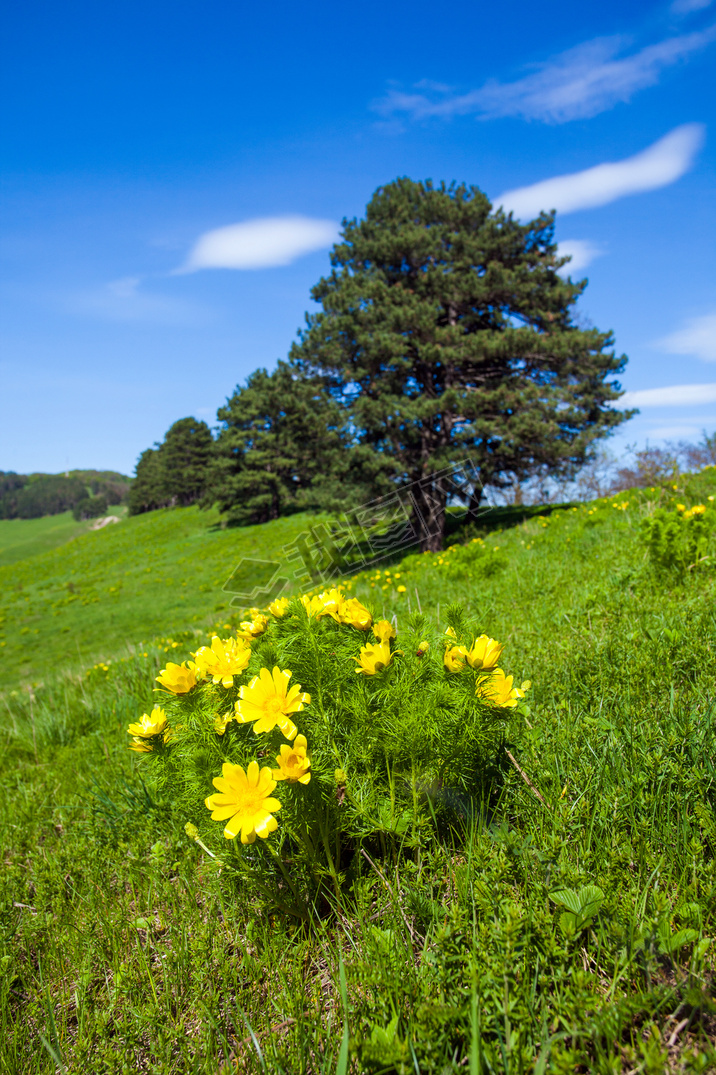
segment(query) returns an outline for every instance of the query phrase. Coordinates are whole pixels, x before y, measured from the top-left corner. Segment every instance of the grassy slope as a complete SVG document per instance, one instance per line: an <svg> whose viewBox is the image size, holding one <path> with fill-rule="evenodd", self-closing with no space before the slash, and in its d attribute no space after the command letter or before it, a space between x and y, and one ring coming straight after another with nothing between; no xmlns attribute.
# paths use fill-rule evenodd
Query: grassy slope
<svg viewBox="0 0 716 1075"><path fill-rule="evenodd" d="M244 555L272 559L283 545L295 538L316 517L293 516L268 526L223 530L218 527L218 514L193 508L151 512L82 536L47 553L0 568L0 651L4 657L0 671L0 689L44 680L54 668L83 666L110 657L123 647L141 642L157 634L182 630L228 608L231 598L221 589Z"/></svg>
<svg viewBox="0 0 716 1075"><path fill-rule="evenodd" d="M90 1072L343 1071L339 1050L345 1023L356 1071L714 1071L713 964L700 941L716 932L715 573L659 582L646 570L637 534L646 499L632 494L626 511L607 506L555 512L441 556L411 557L388 575L359 577L353 591L400 621L418 601L428 614L460 599L491 634L507 642L504 667L534 681L531 719L512 728L513 753L525 777L510 765L503 799L490 825L475 828L456 848L434 847L412 861L363 873L341 915L306 934L245 904L183 833L183 820L143 787L141 760L127 754L125 725L151 703L153 677L173 647L161 640L109 666L35 691L7 694L0 830L4 863L0 949L3 983L1 1072ZM272 531L202 534L189 515L166 513L163 551L143 544L149 532L136 523L134 547L153 557L145 604L163 600L169 564L217 582L230 573L239 543L258 539L265 556ZM555 890L601 885L606 899L592 926L571 941L562 930ZM93 544L97 534L76 543L76 565L93 563L102 578L100 547L127 571L125 589L143 594L124 544ZM166 602L132 634L127 620L104 644L173 627L184 607ZM688 504L715 492L714 478L706 474L676 492ZM215 609L216 590L203 601L195 589L184 624ZM48 581L52 567L45 557L36 559Z"/></svg>
<svg viewBox="0 0 716 1075"><path fill-rule="evenodd" d="M50 550L64 544L88 529L87 522L77 522L69 511L61 514L34 519L0 519L0 566L5 566Z"/></svg>

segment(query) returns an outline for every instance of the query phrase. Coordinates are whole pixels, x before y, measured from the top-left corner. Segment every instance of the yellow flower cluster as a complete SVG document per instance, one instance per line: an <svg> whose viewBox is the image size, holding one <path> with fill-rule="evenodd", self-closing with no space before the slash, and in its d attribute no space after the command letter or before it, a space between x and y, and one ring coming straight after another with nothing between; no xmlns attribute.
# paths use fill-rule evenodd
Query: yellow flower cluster
<svg viewBox="0 0 716 1075"><path fill-rule="evenodd" d="M224 763L221 777L214 778L213 782L219 793L208 796L204 803L212 812L212 820L227 820L223 835L228 839L235 838L240 830L242 843L253 843L257 836L265 839L278 827L274 813L281 809L281 802L271 796L278 780L309 784L311 763L305 736L299 735L291 717L311 702L310 695L301 691L300 683L288 688L292 671L275 667L271 673L266 667L246 685L241 687L239 700L235 704L235 711L217 721L216 731L223 735L228 721L235 719L241 723L251 722L255 733L271 732L277 726L288 740L294 740L291 745L283 744L276 759L278 768L273 770L266 766L260 769L256 761L251 762L245 772L240 765Z"/></svg>
<svg viewBox="0 0 716 1075"><path fill-rule="evenodd" d="M706 510L705 504L696 504L689 509L683 511L683 518L688 519L700 516L704 514ZM684 507L680 505L679 508Z"/></svg>
<svg viewBox="0 0 716 1075"><path fill-rule="evenodd" d="M476 684L476 694L493 704L505 708L514 708L530 686L529 680L523 683L521 688L513 687L513 676L506 676L503 669L496 667L504 645L484 634L474 640L469 650L466 646L452 644L455 633L451 627L446 632L446 648L443 660L445 668L452 673L462 672L466 663L474 670L490 673L478 678Z"/></svg>
<svg viewBox="0 0 716 1075"><path fill-rule="evenodd" d="M355 598L346 598L341 589L335 587L312 597L302 596L301 601L309 616L319 619L324 616L329 616L339 623L348 625L360 630L368 630L372 622L372 616L366 607Z"/></svg>

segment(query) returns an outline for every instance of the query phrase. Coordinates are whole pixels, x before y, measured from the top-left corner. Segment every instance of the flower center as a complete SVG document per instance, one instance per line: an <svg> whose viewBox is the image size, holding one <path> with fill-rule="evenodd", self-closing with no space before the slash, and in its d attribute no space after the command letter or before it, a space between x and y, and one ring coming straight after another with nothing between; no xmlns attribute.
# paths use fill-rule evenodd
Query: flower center
<svg viewBox="0 0 716 1075"><path fill-rule="evenodd" d="M283 699L278 696L274 696L274 697L267 699L264 705L265 712L270 716L275 717L282 713L283 713Z"/></svg>
<svg viewBox="0 0 716 1075"><path fill-rule="evenodd" d="M265 797L264 793L257 788L248 788L245 792L240 792L237 796L236 801L239 813L254 813L260 809Z"/></svg>

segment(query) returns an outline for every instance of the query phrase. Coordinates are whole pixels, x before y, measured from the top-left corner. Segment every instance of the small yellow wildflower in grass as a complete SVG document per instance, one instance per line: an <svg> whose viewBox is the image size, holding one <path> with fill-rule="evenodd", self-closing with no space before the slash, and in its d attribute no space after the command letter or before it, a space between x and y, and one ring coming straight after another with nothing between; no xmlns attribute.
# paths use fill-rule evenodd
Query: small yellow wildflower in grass
<svg viewBox="0 0 716 1075"><path fill-rule="evenodd" d="M289 599L286 597L279 597L269 604L268 608L271 613L278 618L282 617L285 613L289 605Z"/></svg>
<svg viewBox="0 0 716 1075"><path fill-rule="evenodd" d="M676 505L676 510L679 512L683 512L687 509L686 508L684 504L680 503Z"/></svg>
<svg viewBox="0 0 716 1075"><path fill-rule="evenodd" d="M292 674L290 670L283 670L275 666L272 673L266 667L246 685L241 687L239 700L235 703L236 719L242 723L254 722L254 733L268 732L278 726L287 739L291 740L297 735L297 729L289 717L301 710L312 701L310 694L301 692L301 684L296 684L289 689L288 684Z"/></svg>
<svg viewBox="0 0 716 1075"><path fill-rule="evenodd" d="M167 718L163 709L159 707L154 707L150 714L144 713L138 722L129 725L127 729L128 734L144 738L150 738L161 733L165 730L167 723Z"/></svg>
<svg viewBox="0 0 716 1075"><path fill-rule="evenodd" d="M513 675L506 676L502 669L496 668L491 676L479 678L475 692L492 704L505 708L514 708L520 699L524 698L527 685L523 684L524 689L513 687Z"/></svg>
<svg viewBox="0 0 716 1075"><path fill-rule="evenodd" d="M258 609L250 609L251 620L241 621L237 634L240 639L250 640L261 635L265 632L269 621L267 616L259 612Z"/></svg>
<svg viewBox="0 0 716 1075"><path fill-rule="evenodd" d="M169 662L156 679L163 688L177 695L187 693L196 685L199 670L193 661L187 661L180 665Z"/></svg>
<svg viewBox="0 0 716 1075"><path fill-rule="evenodd" d="M227 821L223 835L228 839L234 839L241 831L241 843L246 844L254 843L257 835L265 840L279 826L273 814L281 809L281 803L271 796L277 785L268 766L259 769L257 761L251 761L245 771L241 766L227 762L222 765L222 776L213 778L213 783L219 792L206 798L205 804L211 812L212 820Z"/></svg>
<svg viewBox="0 0 716 1075"><path fill-rule="evenodd" d="M697 515L701 515L705 513L706 509L705 504L698 504L693 506L690 510L691 516Z"/></svg>
<svg viewBox="0 0 716 1075"><path fill-rule="evenodd" d="M451 672L461 672L464 666L465 660L468 656L468 649L464 646L452 646L447 649L444 656L444 664L446 669Z"/></svg>
<svg viewBox="0 0 716 1075"><path fill-rule="evenodd" d="M373 624L373 635L381 642L387 642L392 638L396 638L396 631L392 624L386 620L381 620Z"/></svg>
<svg viewBox="0 0 716 1075"><path fill-rule="evenodd" d="M497 663L504 646L500 643L484 634L475 641L467 654L467 659L468 663L472 668L488 670L493 668Z"/></svg>
<svg viewBox="0 0 716 1075"><path fill-rule="evenodd" d="M366 607L357 598L352 598L345 601L342 612L341 618L341 622L349 625L361 630L368 630L372 623L372 616Z"/></svg>
<svg viewBox="0 0 716 1075"><path fill-rule="evenodd" d="M353 671L369 675L373 675L385 669L391 661L392 657L390 650L389 643L387 641L374 644L369 643L361 648L359 657L353 657L359 666Z"/></svg>
<svg viewBox="0 0 716 1075"><path fill-rule="evenodd" d="M706 498L710 501L713 502L715 498L713 495L710 495Z"/></svg>
<svg viewBox="0 0 716 1075"><path fill-rule="evenodd" d="M233 687L233 677L241 674L247 668L252 652L243 639L236 640L232 639L221 640L218 636L214 636L210 647L201 647L194 655L198 667L204 675L211 677L214 684L221 684L226 688Z"/></svg>
<svg viewBox="0 0 716 1075"><path fill-rule="evenodd" d="M400 593L405 593L407 588L403 585L399 585L397 588L397 592Z"/></svg>
<svg viewBox="0 0 716 1075"><path fill-rule="evenodd" d="M280 748L280 754L275 758L279 768L272 770L272 776L276 781L283 780L290 782L299 782L305 785L309 783L311 778L310 768L311 763L307 753L307 741L304 735L298 734L291 745L283 744Z"/></svg>

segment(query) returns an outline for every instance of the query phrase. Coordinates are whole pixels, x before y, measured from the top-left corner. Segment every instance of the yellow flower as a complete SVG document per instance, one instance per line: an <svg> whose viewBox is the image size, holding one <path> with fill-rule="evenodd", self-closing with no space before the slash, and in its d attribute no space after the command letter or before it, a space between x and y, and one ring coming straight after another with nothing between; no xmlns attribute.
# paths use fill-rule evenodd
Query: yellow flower
<svg viewBox="0 0 716 1075"><path fill-rule="evenodd" d="M488 670L493 668L497 663L503 648L502 644L484 634L475 641L467 655L468 664L475 669L481 669Z"/></svg>
<svg viewBox="0 0 716 1075"><path fill-rule="evenodd" d="M446 669L451 672L459 672L463 669L465 660L468 656L468 651L466 647L461 645L449 647L446 651L444 657L444 664Z"/></svg>
<svg viewBox="0 0 716 1075"><path fill-rule="evenodd" d="M144 713L139 722L129 725L127 729L128 734L144 738L150 738L161 733L166 728L167 722L167 718L164 710L159 707L154 707L150 714Z"/></svg>
<svg viewBox="0 0 716 1075"><path fill-rule="evenodd" d="M251 651L244 641L231 639L221 640L218 636L214 636L210 647L201 647L194 655L197 665L203 674L211 677L214 684L220 683L227 688L233 686L233 677L245 671L250 659Z"/></svg>
<svg viewBox="0 0 716 1075"><path fill-rule="evenodd" d="M156 679L165 689L175 694L187 693L197 684L197 674L199 670L193 661L187 661L180 665L169 662Z"/></svg>
<svg viewBox="0 0 716 1075"><path fill-rule="evenodd" d="M417 655L421 657L429 650L430 644L427 640L424 640L419 643L417 651Z"/></svg>
<svg viewBox="0 0 716 1075"><path fill-rule="evenodd" d="M381 642L387 642L392 638L396 638L396 631L392 624L386 620L382 620L373 624L373 635Z"/></svg>
<svg viewBox="0 0 716 1075"><path fill-rule="evenodd" d="M249 620L241 622L237 634L239 638L249 640L258 636L265 632L268 624L268 617L253 609L249 611L253 617Z"/></svg>
<svg viewBox="0 0 716 1075"><path fill-rule="evenodd" d="M269 604L268 608L273 615L279 618L285 614L290 603L288 597L279 597Z"/></svg>
<svg viewBox="0 0 716 1075"><path fill-rule="evenodd" d="M677 504L675 509L679 512L684 512L686 509L684 504Z"/></svg>
<svg viewBox="0 0 716 1075"><path fill-rule="evenodd" d="M496 668L490 676L482 677L478 680L476 693L489 702L495 705L506 708L512 708L516 706L519 700L525 696L525 689L513 687L513 675L506 676L501 668Z"/></svg>
<svg viewBox="0 0 716 1075"><path fill-rule="evenodd" d="M407 588L403 585L399 585L397 588L397 592L400 593L405 593Z"/></svg>
<svg viewBox="0 0 716 1075"><path fill-rule="evenodd" d="M334 587L329 590L319 594L312 602L314 613L318 619L329 614L336 622L341 622L341 618L346 599L339 588Z"/></svg>
<svg viewBox="0 0 716 1075"><path fill-rule="evenodd" d="M134 737L129 745L130 749L136 752L152 752L154 746L144 738Z"/></svg>
<svg viewBox="0 0 716 1075"><path fill-rule="evenodd" d="M239 700L235 704L236 718L240 723L254 722L254 733L268 732L278 726L287 739L291 740L297 735L297 728L290 719L290 715L297 713L310 703L312 697L307 693L302 693L300 683L288 688L291 671L274 668L272 673L266 667L246 685L241 687Z"/></svg>
<svg viewBox="0 0 716 1075"><path fill-rule="evenodd" d="M269 766L264 766L260 771L257 761L251 761L245 772L241 766L227 762L222 765L222 776L212 780L219 793L206 797L205 804L211 812L212 820L227 820L223 835L228 839L234 839L241 830L241 843L252 844L258 836L264 839L279 827L273 813L281 809L281 803L270 795L277 787Z"/></svg>
<svg viewBox="0 0 716 1075"><path fill-rule="evenodd" d="M272 770L272 776L276 781L283 780L305 784L309 783L311 778L310 768L311 763L307 753L307 741L304 735L298 734L291 745L283 744L280 748L280 754L275 758L279 768Z"/></svg>
<svg viewBox="0 0 716 1075"><path fill-rule="evenodd" d="M367 675L372 675L384 670L390 662L392 656L390 650L388 641L374 644L369 643L361 648L359 657L351 658L358 663L358 667L354 671L357 673L363 673Z"/></svg>
<svg viewBox="0 0 716 1075"><path fill-rule="evenodd" d="M706 510L705 505L701 504L693 505L690 510L692 515L700 515L704 514Z"/></svg>
<svg viewBox="0 0 716 1075"><path fill-rule="evenodd" d="M349 625L361 630L366 630L371 626L372 620L372 616L366 607L356 598L352 598L345 601L341 614L341 622Z"/></svg>
<svg viewBox="0 0 716 1075"><path fill-rule="evenodd" d="M214 728L217 734L223 735L229 722L237 718L234 711L230 711L229 713L222 715L216 715L214 722Z"/></svg>

